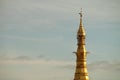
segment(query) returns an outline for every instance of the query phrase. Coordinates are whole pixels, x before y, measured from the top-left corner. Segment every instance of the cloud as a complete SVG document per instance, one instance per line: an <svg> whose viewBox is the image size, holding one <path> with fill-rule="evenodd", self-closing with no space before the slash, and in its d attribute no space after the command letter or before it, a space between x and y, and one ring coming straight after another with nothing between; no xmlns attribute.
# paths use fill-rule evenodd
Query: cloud
<svg viewBox="0 0 120 80"><path fill-rule="evenodd" d="M89 70L93 70L97 71L101 70L106 71L120 71L120 62L114 62L116 61L111 62L107 61L102 61L98 62L95 62L88 65Z"/></svg>
<svg viewBox="0 0 120 80"><path fill-rule="evenodd" d="M120 62L112 61L114 62L108 61L100 61L98 62L94 62L90 64L88 64L88 69L91 80L92 79L96 78L98 80L102 79L105 80L114 80L112 79L119 80L120 79L118 74L120 74Z"/></svg>
<svg viewBox="0 0 120 80"><path fill-rule="evenodd" d="M28 79L28 77L27 77L28 75L31 79L35 79L36 76L37 79L42 79L47 80L49 77L51 80L55 78L58 80L61 79L68 79L72 80L74 76L75 66L75 65L73 61L67 61L53 60L49 60L47 61L43 59L34 60L32 59L33 60L28 60L22 61L15 59L17 60L13 59L15 60L7 60L1 63L0 61L0 65L4 66L5 65L7 64L8 67L10 67L11 64L12 66L13 67L15 68L13 69L12 67L12 69L11 73L15 74L16 73L17 78ZM94 62L90 64L88 64L88 71L90 79L97 80L105 79L108 80L108 79L110 80L114 79L119 80L119 76L118 75L120 72L120 62L112 62L104 61L100 61L98 62ZM26 76L26 77L23 75L19 76L18 74L20 74L25 71L25 72L26 73L26 72L30 72L30 74L25 74ZM9 75L6 76L10 78L12 77L16 78L16 77L12 75L10 76L9 77L10 73ZM11 72L9 72L8 72L10 68L9 68L6 67L8 71L5 71L9 73ZM27 57L22 56L24 57L20 57L21 60L21 58L23 59ZM21 68L21 70L24 70L22 71L18 71L18 69ZM45 77L46 74L50 76ZM17 71L19 72L17 74L16 71ZM2 67L3 70L2 71L5 69ZM0 74L4 74L6 73L2 73ZM20 67L17 66L18 64ZM34 75L35 74L37 75ZM29 76L30 75L32 76ZM39 77L40 76L42 77Z"/></svg>
<svg viewBox="0 0 120 80"><path fill-rule="evenodd" d="M24 60L22 61L26 60L30 60L31 58L27 56L19 56L13 59L16 60Z"/></svg>
<svg viewBox="0 0 120 80"><path fill-rule="evenodd" d="M90 79L95 80L102 80L100 79L105 80L115 80L113 79L118 80L120 79L120 77L119 79L120 69L120 62L119 61L115 62L117 61L110 61L112 62L106 61L97 61L89 64L87 64L88 70L88 72ZM72 64L62 65L61 67L61 65L57 68L64 69L73 70L74 73L75 71L75 64L71 63Z"/></svg>
<svg viewBox="0 0 120 80"><path fill-rule="evenodd" d="M0 60L0 64L2 65L7 64L16 64L17 65L22 64L26 64L33 65L31 64L39 65L37 64L42 65L44 65L42 66L47 65L55 67L62 66L69 64L68 65L72 63L69 61L53 60L51 59L34 59L30 57L26 56L18 56L18 57L10 59L8 59Z"/></svg>
<svg viewBox="0 0 120 80"><path fill-rule="evenodd" d="M120 71L120 62L119 61L115 62L117 61L110 61L112 62L106 61L95 61L97 62L93 62L89 64L87 64L88 68L88 70L93 71L100 71L98 70L105 71ZM61 66L61 68L74 69L75 67L75 65L72 61L71 63L63 66Z"/></svg>
<svg viewBox="0 0 120 80"><path fill-rule="evenodd" d="M4 39L8 39L21 40L28 41L41 42L55 42L53 43L58 42L63 40L63 37L61 36L52 37L40 38L36 37L38 38L34 37L25 37L21 36L7 35L0 35L0 38Z"/></svg>
<svg viewBox="0 0 120 80"><path fill-rule="evenodd" d="M47 61L43 60L29 60L25 61L15 60L11 60L4 62L4 64L2 63L0 63L0 65L2 65L0 69L0 79L4 79L8 80L9 78L9 80L13 79L17 80L15 79L29 80L27 79L32 80L39 80L43 79L44 80L49 80L47 79L51 80L55 79L59 80L64 78L65 79L70 78L67 76L69 76L67 71L65 72L61 69L57 69L56 66L68 64L70 62L63 61L51 60ZM46 76L47 74L47 78Z"/></svg>
<svg viewBox="0 0 120 80"><path fill-rule="evenodd" d="M42 59L46 57L42 54L37 57L40 59Z"/></svg>
<svg viewBox="0 0 120 80"><path fill-rule="evenodd" d="M3 13L2 15L3 19L5 19L4 23L9 25L6 25L6 27L20 28L28 30L32 30L40 28L41 30L41 26L43 28L48 28L57 27L57 26L53 24L57 24L57 25L62 22L63 23L66 19L66 23L70 23L69 20L73 20L70 22L74 21L73 19L75 18L76 22L79 17L78 16L74 16L72 15L76 15L79 11L82 6L84 8L83 11L87 17L85 17L88 22L89 19L90 23L92 20L95 24L95 22L100 23L104 21L104 24L106 20L106 22L117 21L115 20L119 21L119 14L120 12L116 10L120 9L119 8L119 1L117 0L114 1L110 0L108 4L107 0L103 1L96 0L88 1L78 1L80 0L72 1L59 1L61 0L55 1L43 1L39 0L39 1L34 0L28 1L30 0L22 0L18 1L14 0L10 1L9 0L5 0L6 4L3 8L4 15ZM94 19L90 19L93 18L94 16ZM4 17L8 16L7 17L7 18ZM14 25L15 23L17 25ZM95 3L90 3L93 2ZM8 8L7 10L5 9ZM12 23L13 25L11 25ZM19 27L18 25L19 23ZM111 12L112 11L114 12ZM9 26L10 25L12 26Z"/></svg>
<svg viewBox="0 0 120 80"><path fill-rule="evenodd" d="M3 53L5 54L1 54L0 57L0 64L5 64L18 63L16 62L20 63L18 62L23 63L21 62L32 60L32 57L23 55L15 55L11 54L11 56L9 52L9 54ZM12 55L13 55L13 56L12 57Z"/></svg>
<svg viewBox="0 0 120 80"><path fill-rule="evenodd" d="M69 35L74 32L68 32L73 29L71 28L75 29L74 25L75 26L77 27L76 23L79 24L79 16L78 14L81 7L83 8L84 19L87 24L87 26L96 27L90 32L96 33L98 32L96 28L101 27L103 28L105 32L110 33L114 30L115 32L115 27L116 26L112 26L114 29L110 30L107 28L105 29L106 25L102 25L107 23L107 26L113 24L111 23L115 23L113 25L117 23L119 27L120 16L119 5L120 1L118 0L81 0L83 1L78 0L72 1L74 0L2 0L2 4L0 3L2 7L0 7L0 18L1 16L0 23L0 38L4 41L0 43L4 44L5 48L9 48L13 46L19 51L25 50L29 52L22 55L19 55L15 52L12 53L6 52L10 55L7 55L3 53L0 57L0 76L0 80L63 80L61 79L68 80L73 80L72 76L74 75L75 63L72 61L62 61L47 59L42 55L34 59L35 58L25 55L31 52L29 55L33 54L37 49L38 48L41 52L46 52L46 55L58 58L61 57L67 58L63 55L69 55L63 53L67 53L64 48L63 52L61 52L64 47L68 47L66 49L69 49L70 51L69 46L70 45L65 43L70 41L68 41L68 39L72 41L71 36L66 35L65 33L69 34ZM119 80L118 78L118 74L120 74L120 62L118 62L102 61L98 62L97 61L90 64L88 64L88 70L90 74L91 80ZM30 44L32 42L40 42L43 44L34 44ZM59 46L60 42L68 46L60 45ZM46 47L49 49L44 48L43 43L45 46L50 45ZM65 39L66 37L66 42L63 42L64 37ZM57 46L58 48L53 47L53 48L50 46ZM31 42L27 44L26 43L29 41ZM93 39L95 39L96 35L95 35ZM59 53L58 50L62 50ZM110 42L115 42L115 40ZM53 43L58 43L57 45ZM22 44L24 44L28 45L26 46ZM33 47L28 47L30 46L35 46ZM60 35L64 35L65 36L60 36ZM94 41L93 40L91 39L93 43ZM53 44L49 44L47 43L51 43ZM56 50L55 52L52 50ZM101 33L104 34L106 33ZM41 45L39 46L36 45ZM28 49L25 48L30 48Z"/></svg>

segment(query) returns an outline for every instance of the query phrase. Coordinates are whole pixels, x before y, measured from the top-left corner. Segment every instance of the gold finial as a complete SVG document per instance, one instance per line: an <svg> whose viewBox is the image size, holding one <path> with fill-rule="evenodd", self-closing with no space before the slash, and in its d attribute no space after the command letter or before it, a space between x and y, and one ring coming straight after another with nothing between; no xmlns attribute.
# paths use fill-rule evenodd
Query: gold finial
<svg viewBox="0 0 120 80"><path fill-rule="evenodd" d="M80 14L79 12L81 19L82 17L82 7L80 12Z"/></svg>
<svg viewBox="0 0 120 80"><path fill-rule="evenodd" d="M80 14L80 25L82 28L82 7L81 10L79 14Z"/></svg>

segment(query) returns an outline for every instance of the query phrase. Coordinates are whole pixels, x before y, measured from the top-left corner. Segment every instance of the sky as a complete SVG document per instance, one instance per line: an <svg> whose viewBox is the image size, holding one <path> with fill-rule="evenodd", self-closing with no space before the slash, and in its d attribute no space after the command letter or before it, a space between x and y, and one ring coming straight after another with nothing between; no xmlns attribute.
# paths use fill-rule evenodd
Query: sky
<svg viewBox="0 0 120 80"><path fill-rule="evenodd" d="M77 48L77 41L76 36L79 25L80 16L79 14L81 7L83 11L83 23L86 33L86 50L90 52L87 56L87 64L89 76L90 80L120 80L119 73L120 75L120 42L119 44L120 38L120 4L120 0L0 0L0 80L64 80L73 80L75 71L75 64L76 58L73 53Z"/></svg>

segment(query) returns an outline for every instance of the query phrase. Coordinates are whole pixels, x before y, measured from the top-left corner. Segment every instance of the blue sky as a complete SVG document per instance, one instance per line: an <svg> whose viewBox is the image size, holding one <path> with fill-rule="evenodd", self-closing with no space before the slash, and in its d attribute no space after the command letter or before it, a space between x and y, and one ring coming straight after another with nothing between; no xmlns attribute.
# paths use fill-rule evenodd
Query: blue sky
<svg viewBox="0 0 120 80"><path fill-rule="evenodd" d="M0 0L0 76L0 80L55 80L59 80L63 79L68 80L73 80L75 63L75 56L72 52L76 51L77 47L76 33L79 26L79 16L80 8L83 8L83 24L85 28L86 32L86 48L90 53L87 58L89 75L90 75L90 79L95 80L119 80L120 68L120 60L119 56L120 42L119 44L120 38L119 39L120 31L120 10L119 12L120 4L119 6L120 1L118 0L64 0L26 0Z"/></svg>

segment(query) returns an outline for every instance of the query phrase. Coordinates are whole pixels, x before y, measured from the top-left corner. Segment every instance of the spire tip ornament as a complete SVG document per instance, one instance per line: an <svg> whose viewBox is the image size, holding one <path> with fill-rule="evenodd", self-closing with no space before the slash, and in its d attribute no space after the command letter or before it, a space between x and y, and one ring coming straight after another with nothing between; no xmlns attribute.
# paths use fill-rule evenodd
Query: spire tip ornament
<svg viewBox="0 0 120 80"><path fill-rule="evenodd" d="M82 7L80 12L80 14L79 12L81 19L82 17Z"/></svg>

